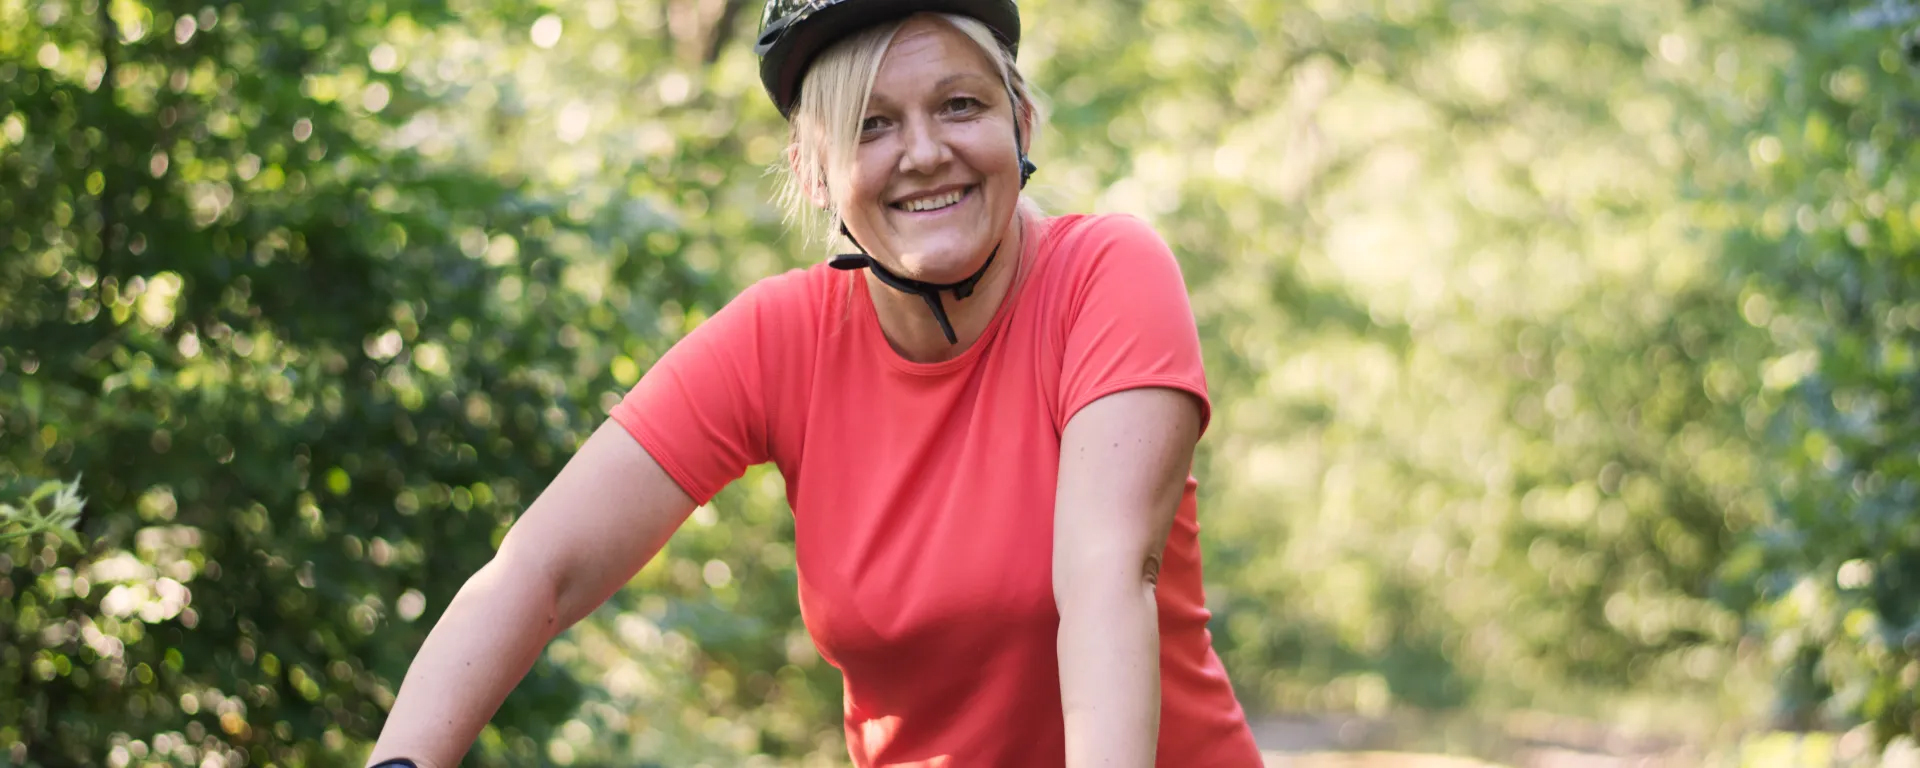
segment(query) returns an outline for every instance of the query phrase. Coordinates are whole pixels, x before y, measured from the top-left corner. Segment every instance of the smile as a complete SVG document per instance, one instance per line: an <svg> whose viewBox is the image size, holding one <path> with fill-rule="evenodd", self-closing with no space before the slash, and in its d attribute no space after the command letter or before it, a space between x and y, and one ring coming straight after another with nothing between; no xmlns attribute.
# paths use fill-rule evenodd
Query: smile
<svg viewBox="0 0 1920 768"><path fill-rule="evenodd" d="M928 212L940 210L956 205L968 196L974 188L970 186L944 193L924 197L905 200L891 204L891 207L908 212Z"/></svg>

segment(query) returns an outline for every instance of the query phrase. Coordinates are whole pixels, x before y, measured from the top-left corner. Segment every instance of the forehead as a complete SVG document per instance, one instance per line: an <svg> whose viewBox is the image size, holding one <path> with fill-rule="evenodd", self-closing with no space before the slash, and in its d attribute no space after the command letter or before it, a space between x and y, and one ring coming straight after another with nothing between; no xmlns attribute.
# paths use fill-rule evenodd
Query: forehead
<svg viewBox="0 0 1920 768"><path fill-rule="evenodd" d="M883 58L875 81L874 96L879 97L886 93L924 89L957 76L977 76L991 83L1000 80L996 67L973 40L945 21L925 16L916 16L907 20L895 34Z"/></svg>

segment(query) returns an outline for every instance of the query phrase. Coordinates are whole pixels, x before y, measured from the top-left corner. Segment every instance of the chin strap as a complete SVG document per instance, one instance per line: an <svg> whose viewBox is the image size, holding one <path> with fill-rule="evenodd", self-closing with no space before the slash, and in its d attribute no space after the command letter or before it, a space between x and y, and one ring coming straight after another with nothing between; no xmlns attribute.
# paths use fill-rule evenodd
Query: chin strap
<svg viewBox="0 0 1920 768"><path fill-rule="evenodd" d="M950 344L958 344L957 336L944 309L940 296L943 291L951 291L956 300L963 300L971 296L975 288L997 256L999 244L975 273L960 281L949 283L932 283L902 277L887 269L865 252L843 224L841 228L842 233L861 252L835 255L829 263L833 268L843 270L856 270L868 268L885 284L899 291L919 296L928 306Z"/></svg>

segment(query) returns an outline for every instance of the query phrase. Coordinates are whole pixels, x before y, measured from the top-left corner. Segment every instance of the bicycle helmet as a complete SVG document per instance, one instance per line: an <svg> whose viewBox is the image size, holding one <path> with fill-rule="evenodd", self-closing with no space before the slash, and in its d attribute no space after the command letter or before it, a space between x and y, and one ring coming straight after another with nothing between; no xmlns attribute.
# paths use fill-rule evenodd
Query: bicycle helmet
<svg viewBox="0 0 1920 768"><path fill-rule="evenodd" d="M760 58L760 79L781 115L791 120L805 73L819 53L843 37L862 28L922 12L950 13L975 18L989 28L1009 53L1017 53L1020 36L1020 25L1016 0L769 0L766 4L754 50ZM835 256L830 266L844 270L870 268L883 283L899 291L919 296L928 306L949 342L957 345L957 336L939 298L942 292L952 292L957 301L969 297L997 255L999 244L975 273L963 280L951 283L932 283L910 279L891 272L870 256L843 224L840 232L862 252ZM1019 121L1015 120L1015 144L1021 172L1020 183L1023 189L1036 168L1023 150Z"/></svg>
<svg viewBox="0 0 1920 768"><path fill-rule="evenodd" d="M791 119L804 74L817 54L844 36L865 27L922 12L948 13L971 17L984 23L1010 52L1018 53L1020 25L1016 0L768 0L754 50L761 60L760 73L763 84L782 116Z"/></svg>

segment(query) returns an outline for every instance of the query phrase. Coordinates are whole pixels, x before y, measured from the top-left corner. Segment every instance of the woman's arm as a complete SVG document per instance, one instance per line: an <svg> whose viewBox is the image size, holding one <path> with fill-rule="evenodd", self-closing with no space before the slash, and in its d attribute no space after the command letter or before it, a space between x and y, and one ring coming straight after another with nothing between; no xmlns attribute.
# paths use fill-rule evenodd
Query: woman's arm
<svg viewBox="0 0 1920 768"><path fill-rule="evenodd" d="M599 428L511 529L495 557L468 580L433 629L411 665L369 763L408 757L424 768L450 768L458 764L482 728L554 636L594 610L650 560L694 507L694 502L621 426L611 420Z"/></svg>
<svg viewBox="0 0 1920 768"><path fill-rule="evenodd" d="M1201 407L1191 394L1170 389L1147 388L1121 391L1095 401L1074 414L1063 433L1054 526L1053 587L1060 618L1058 656L1069 768L1149 768L1155 761L1160 700L1158 616L1154 592L1162 554L1190 469L1201 426Z"/></svg>

